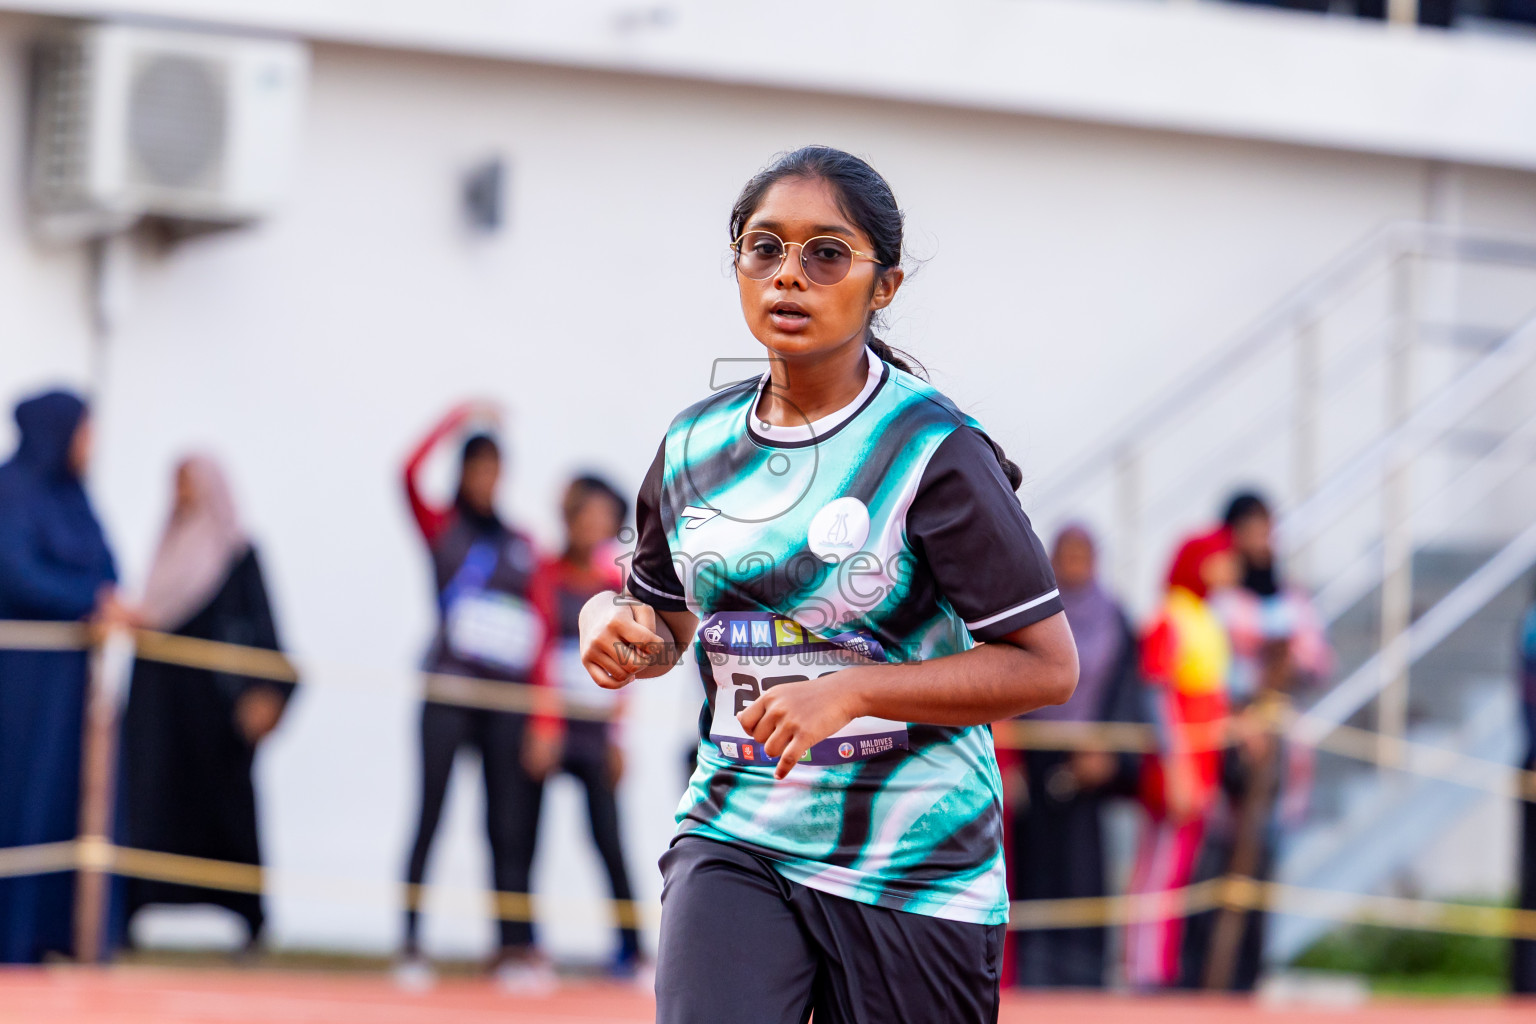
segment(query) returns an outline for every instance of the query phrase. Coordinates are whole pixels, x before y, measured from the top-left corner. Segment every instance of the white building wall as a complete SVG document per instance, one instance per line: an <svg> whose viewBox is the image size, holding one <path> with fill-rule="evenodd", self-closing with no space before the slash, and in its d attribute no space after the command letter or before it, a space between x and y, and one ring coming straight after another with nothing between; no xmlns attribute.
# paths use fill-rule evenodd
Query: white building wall
<svg viewBox="0 0 1536 1024"><path fill-rule="evenodd" d="M1150 395L1186 372L1297 281L1381 222L1425 214L1427 166L1417 160L792 92L324 45L315 49L312 91L296 192L279 216L248 230L132 250L128 301L99 366L100 459L91 484L131 589L139 584L168 500L168 471L182 451L207 448L225 459L263 553L286 642L312 668L313 683L259 761L268 858L280 874L352 878L360 891L281 881L271 908L274 942L387 950L397 937L390 884L402 867L416 806L415 663L431 631L430 579L397 482L402 455L445 407L466 396L496 397L510 410L509 508L544 540L555 540L557 492L570 471L594 466L635 487L672 412L707 391L711 359L755 355L725 265L725 215L739 185L777 150L816 141L863 153L889 177L909 212L909 248L921 265L896 303L891 339L926 361L937 383L981 419L1035 480L1064 464ZM81 252L37 249L22 224L20 46L29 22L0 16L0 396L58 379L89 382L86 264ZM643 684L628 737L633 767L624 795L631 866L646 899L659 892L654 863L670 832L692 697L683 676ZM1469 222L1536 231L1536 178L1523 172L1466 171L1460 208ZM539 861L539 889L603 892L595 861L578 841L579 802L562 788L545 818L556 836ZM486 877L475 788L461 774L434 862L433 879L474 887ZM456 208L461 172L495 152L511 160L510 224L499 236L474 237ZM472 917L435 917L428 927L428 948L466 953L490 942L489 927ZM601 918L579 907L547 927L557 952L602 950Z"/></svg>

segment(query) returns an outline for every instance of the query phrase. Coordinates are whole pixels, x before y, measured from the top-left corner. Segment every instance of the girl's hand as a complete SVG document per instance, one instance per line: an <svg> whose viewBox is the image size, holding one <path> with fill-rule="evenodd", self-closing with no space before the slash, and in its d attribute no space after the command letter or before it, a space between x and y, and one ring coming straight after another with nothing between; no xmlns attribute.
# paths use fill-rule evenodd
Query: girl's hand
<svg viewBox="0 0 1536 1024"><path fill-rule="evenodd" d="M618 689L630 683L641 669L650 667L658 657L664 658L667 645L663 637L656 632L656 613L650 606L630 600L619 600L617 594L610 592L598 595L587 602L580 613L580 642L582 663L595 683L606 689Z"/></svg>
<svg viewBox="0 0 1536 1024"><path fill-rule="evenodd" d="M125 603L116 589L110 584L105 584L97 591L97 605L87 621L90 642L97 645L103 644L114 630L133 630L142 626L142 620L136 608Z"/></svg>
<svg viewBox="0 0 1536 1024"><path fill-rule="evenodd" d="M1116 773L1117 765L1114 755L1101 751L1078 751L1071 758L1071 769L1080 788L1084 790L1097 790L1111 781Z"/></svg>
<svg viewBox="0 0 1536 1024"><path fill-rule="evenodd" d="M1176 823L1180 824L1193 820L1202 813L1204 809L1193 767L1184 758L1176 757L1165 763L1165 800L1168 816Z"/></svg>
<svg viewBox="0 0 1536 1024"><path fill-rule="evenodd" d="M557 731L536 727L530 724L525 733L521 757L523 768L532 779L543 780L550 776L561 766L563 754L563 735Z"/></svg>
<svg viewBox="0 0 1536 1024"><path fill-rule="evenodd" d="M235 713L237 727L248 744L253 748L277 727L286 706L286 700L280 692L270 686L256 686L247 690L236 700Z"/></svg>
<svg viewBox="0 0 1536 1024"><path fill-rule="evenodd" d="M748 735L764 745L766 755L779 759L774 776L782 781L808 749L859 717L856 668L850 668L818 678L778 685L770 688L736 716Z"/></svg>

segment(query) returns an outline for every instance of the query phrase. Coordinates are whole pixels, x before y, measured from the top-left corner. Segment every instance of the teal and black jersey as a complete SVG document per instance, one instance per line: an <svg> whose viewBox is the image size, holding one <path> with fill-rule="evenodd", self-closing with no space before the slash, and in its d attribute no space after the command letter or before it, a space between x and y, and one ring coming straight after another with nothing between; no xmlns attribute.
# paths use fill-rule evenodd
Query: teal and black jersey
<svg viewBox="0 0 1536 1024"><path fill-rule="evenodd" d="M1001 469L997 451L978 425L927 383L870 355L867 385L845 410L798 427L769 426L754 416L763 380L727 387L684 411L672 422L637 500L638 541L626 589L659 610L689 610L701 619L695 649L705 687L698 765L679 810L679 831L743 845L773 861L790 880L846 898L956 920L993 924L1006 921L1000 782L989 727L952 728L863 717L812 749L784 781L777 781L761 746L747 737L734 716L767 688L867 663L909 662L951 655L1061 611L1049 562Z"/></svg>

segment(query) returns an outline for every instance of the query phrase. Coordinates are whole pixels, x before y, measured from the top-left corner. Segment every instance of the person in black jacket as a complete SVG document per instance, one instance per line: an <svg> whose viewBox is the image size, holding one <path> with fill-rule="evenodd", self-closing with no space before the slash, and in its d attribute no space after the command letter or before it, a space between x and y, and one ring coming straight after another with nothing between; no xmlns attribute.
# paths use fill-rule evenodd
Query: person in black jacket
<svg viewBox="0 0 1536 1024"><path fill-rule="evenodd" d="M533 684L544 635L543 621L530 597L539 554L530 538L504 521L496 509L502 466L501 446L492 435L472 429L477 420L493 424L500 415L489 403L466 403L451 410L416 447L405 464L404 482L407 499L430 556L437 596L438 625L422 667L435 678L455 676L518 684ZM543 782L526 771L522 761L528 716L515 712L428 700L423 703L420 723L421 777L419 812L406 873L407 899L404 951L395 976L404 988L423 988L435 979L419 943L421 888L458 751L466 746L478 749L482 760L493 888L515 902L528 892ZM547 992L557 983L552 966L536 946L532 922L522 913L504 916L498 923L498 948L490 967L500 987L524 995ZM451 504L437 505L424 494L419 477L434 450L459 437L459 481Z"/></svg>
<svg viewBox="0 0 1536 1024"><path fill-rule="evenodd" d="M255 865L261 864L256 797L251 774L257 745L278 725L294 686L289 683L139 658L135 662L122 727L120 840L129 847ZM138 616L145 627L182 636L277 651L281 648L257 553L240 523L223 474L212 459L192 456L177 466L175 504L149 575ZM225 907L245 920L252 948L259 942L265 921L261 895L132 878L124 882L123 940L131 940L129 925L137 911L150 904L211 904Z"/></svg>
<svg viewBox="0 0 1536 1024"><path fill-rule="evenodd" d="M1139 768L1138 755L1087 751L1026 750L1022 756L1027 792L1013 819L1012 866L1016 898L1023 900L1105 896L1108 890L1101 815L1106 798L1133 792ZM1026 719L1090 723L1148 721L1137 671L1137 642L1126 613L1097 579L1095 543L1082 526L1069 526L1057 536L1051 561L1078 652L1080 674L1077 689L1068 703L1031 712ZM1101 928L1020 931L1017 949L1018 982L1025 987L1103 987L1107 962L1107 929Z"/></svg>

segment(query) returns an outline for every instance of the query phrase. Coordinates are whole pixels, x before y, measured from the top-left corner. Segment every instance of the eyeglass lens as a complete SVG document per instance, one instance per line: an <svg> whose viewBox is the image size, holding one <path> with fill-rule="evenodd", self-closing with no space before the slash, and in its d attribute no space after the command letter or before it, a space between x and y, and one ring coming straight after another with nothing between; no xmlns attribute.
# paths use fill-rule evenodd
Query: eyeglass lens
<svg viewBox="0 0 1536 1024"><path fill-rule="evenodd" d="M831 236L818 236L799 246L801 263L807 277L818 285L834 285L846 277L852 264L853 252L846 242ZM777 235L766 231L753 231L745 234L738 243L736 261L738 271L749 279L765 280L778 272L788 247Z"/></svg>

